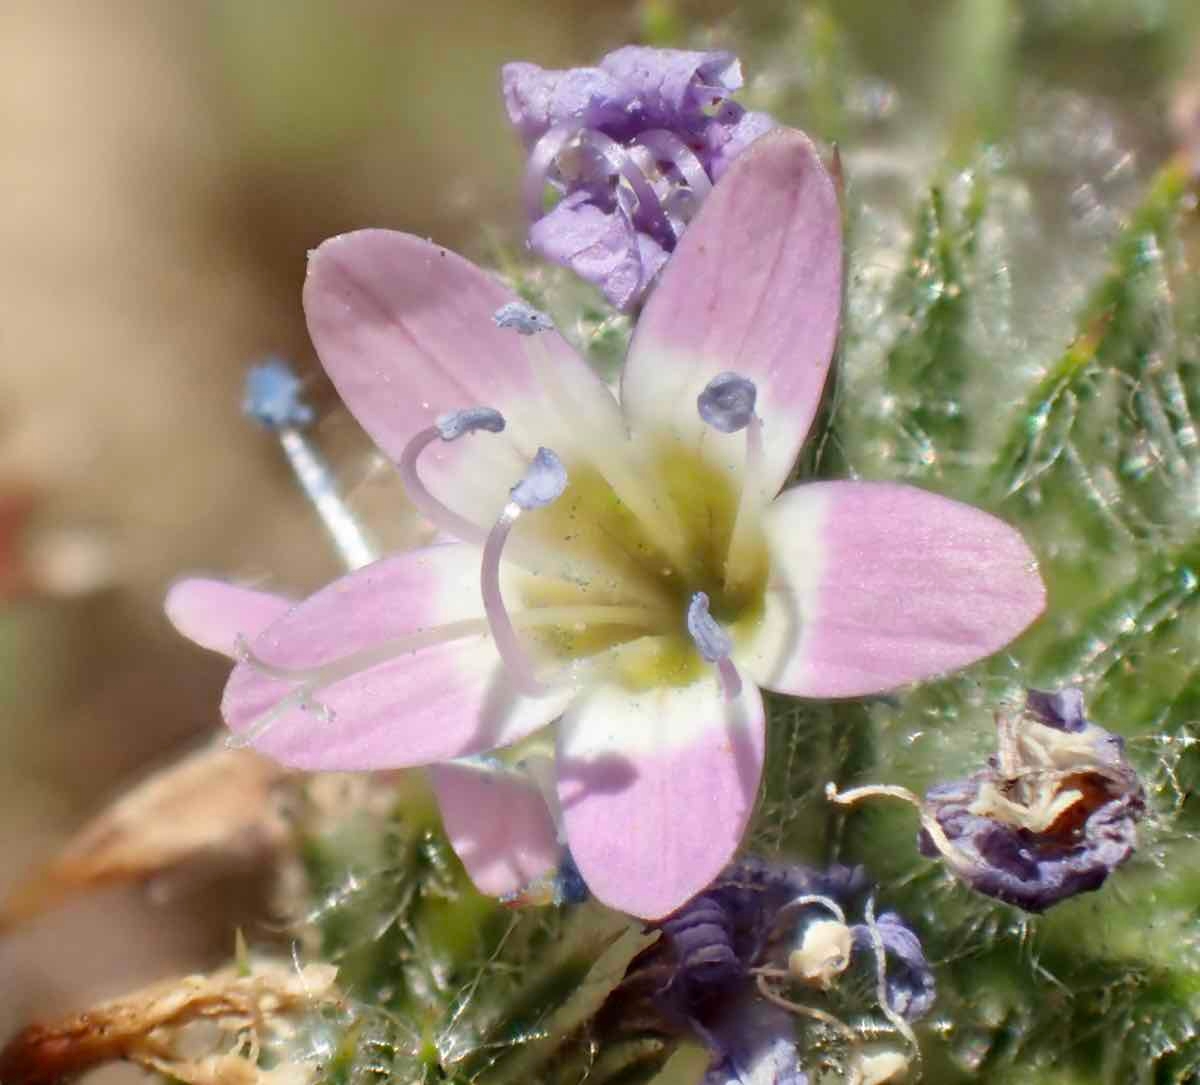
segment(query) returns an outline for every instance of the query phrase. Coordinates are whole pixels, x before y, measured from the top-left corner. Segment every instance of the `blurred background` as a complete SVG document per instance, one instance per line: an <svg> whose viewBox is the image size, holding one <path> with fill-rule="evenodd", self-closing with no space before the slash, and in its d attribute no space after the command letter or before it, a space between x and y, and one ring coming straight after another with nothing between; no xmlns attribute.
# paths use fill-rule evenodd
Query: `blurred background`
<svg viewBox="0 0 1200 1085"><path fill-rule="evenodd" d="M717 5L589 1L447 0L428 6L393 0L4 0L0 23L0 485L0 894L10 889L133 781L214 733L225 664L177 638L160 613L164 589L180 572L209 571L303 593L339 570L272 439L243 420L238 407L246 364L273 352L293 358L326 408L318 434L350 484L392 492L372 471L368 444L321 383L299 309L306 251L333 233L366 225L399 227L482 257L520 241L520 151L504 117L497 77L503 61L528 58L549 67L588 63L627 40L737 48L748 72L747 104L767 103L824 139L888 132L875 159L866 138L845 144L882 203L907 204L913 191L895 178L925 176L958 139L994 138L1056 190L1045 228L1063 233L1056 261L1095 261L1146 174L1177 144L1170 111L1191 66L1195 0L961 0L842 0L838 3ZM0 937L0 1041L25 1020L77 1009L157 977L214 966L230 956L233 926L255 914L256 878L247 870L214 879L168 878L153 891L114 888L73 902ZM841 88L837 110L822 96L840 49L865 76ZM1070 294L1058 294L1040 334L1052 339L1070 324ZM374 521L402 535L404 508L399 501ZM820 34L837 32L837 49L821 50Z"/></svg>

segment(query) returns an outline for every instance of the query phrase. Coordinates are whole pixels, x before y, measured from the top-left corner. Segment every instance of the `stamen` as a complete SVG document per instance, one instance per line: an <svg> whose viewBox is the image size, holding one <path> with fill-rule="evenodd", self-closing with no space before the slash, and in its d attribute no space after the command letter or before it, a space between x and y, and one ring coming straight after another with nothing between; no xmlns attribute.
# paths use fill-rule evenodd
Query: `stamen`
<svg viewBox="0 0 1200 1085"><path fill-rule="evenodd" d="M556 168L558 157L570 143L578 138L581 128L570 126L554 126L539 139L530 152L522 187L523 198L529 220L534 223L546 213L545 199L547 183L551 182L551 171ZM560 190L563 186L555 184Z"/></svg>
<svg viewBox="0 0 1200 1085"><path fill-rule="evenodd" d="M237 639L235 651L237 659L270 678L297 684L297 688L287 695L246 731L230 737L226 742L233 747L247 746L262 735L286 711L294 707L319 709L318 714L330 720L334 715L331 709L312 700L314 694L354 675L432 646L490 632L485 619L465 619L387 640L316 666L294 668L271 663L257 656L243 636ZM512 614L513 623L520 628L537 628L594 624L658 628L668 616L662 611L636 606L604 605L583 606L566 605L531 608Z"/></svg>
<svg viewBox="0 0 1200 1085"><path fill-rule="evenodd" d="M546 507L558 499L568 484L567 472L558 457L549 449L539 448L525 475L510 491L511 500L505 507L485 541L481 565L481 590L485 611L497 650L517 687L529 696L540 696L549 688L537 679L533 664L522 645L503 601L499 580L501 555L512 528L523 512Z"/></svg>
<svg viewBox="0 0 1200 1085"><path fill-rule="evenodd" d="M693 151L673 133L665 129L647 130L636 137L633 142L644 147L658 160L669 161L694 195L697 204L711 192L712 184L702 163Z"/></svg>
<svg viewBox="0 0 1200 1085"><path fill-rule="evenodd" d="M767 981L772 978L787 981L793 978L787 971L773 968L755 968L750 970L755 976L756 986L761 996L773 1004L791 1013L813 1019L825 1025L838 1034L851 1050L856 1050L859 1043L859 1035L839 1018L823 1010L797 1003L779 994ZM851 1081L859 1080L851 1077Z"/></svg>
<svg viewBox="0 0 1200 1085"><path fill-rule="evenodd" d="M742 475L742 486L727 553L725 567L725 589L736 592L747 569L746 550L754 537L750 526L756 522L766 500L758 481L761 475L763 459L762 422L756 412L757 389L753 381L732 372L723 372L712 379L697 398L697 409L703 421L722 433L746 432L746 449Z"/></svg>
<svg viewBox="0 0 1200 1085"><path fill-rule="evenodd" d="M781 907L776 914L775 927L778 928L780 920L793 911L815 905L823 907L830 911L840 923L845 924L846 918L843 909L833 898L819 894L804 894L794 898Z"/></svg>
<svg viewBox="0 0 1200 1085"><path fill-rule="evenodd" d="M636 198L636 207L633 214L636 225L672 250L678 238L653 187L635 158L620 144L596 129L585 129L581 138L581 145L591 151L602 161L610 176L622 179Z"/></svg>
<svg viewBox="0 0 1200 1085"><path fill-rule="evenodd" d="M416 433L402 451L398 466L402 482L410 500L426 518L444 531L465 542L483 543L488 538L488 533L444 504L429 491L420 478L416 464L424 449L437 440L449 442L480 430L495 433L503 432L505 421L500 412L488 407L474 407L446 413L440 416L433 425Z"/></svg>
<svg viewBox="0 0 1200 1085"><path fill-rule="evenodd" d="M730 657L733 647L733 643L727 632L709 613L709 597L704 592L698 592L693 595L688 608L686 621L688 632L701 655L705 660L716 665L726 700L731 702L740 694L742 687L741 678Z"/></svg>
<svg viewBox="0 0 1200 1085"><path fill-rule="evenodd" d="M302 432L315 418L313 408L301 399L301 381L287 363L279 359L273 359L251 368L247 373L244 391L243 411L276 435L296 478L308 499L314 506L342 559L351 570L371 563L379 556L376 548L344 500L331 467L314 443Z"/></svg>
<svg viewBox="0 0 1200 1085"><path fill-rule="evenodd" d="M886 956L884 944L876 922L873 898L868 898L864 910L865 924L869 934L876 963L876 996L881 1012L912 1048L917 1069L916 1081L920 1076L921 1052L917 1039L911 1027L901 1014L893 1008L888 997L886 978Z"/></svg>
<svg viewBox="0 0 1200 1085"><path fill-rule="evenodd" d="M973 869L970 859L947 836L938 820L928 812L918 796L909 789L896 785L867 785L840 792L833 782L828 782L825 789L826 799L835 803L848 806L868 798L879 797L897 798L917 808L921 827L928 835L947 864L963 878L968 879Z"/></svg>
<svg viewBox="0 0 1200 1085"><path fill-rule="evenodd" d="M552 752L535 752L521 759L517 764L517 768L521 771L535 784L545 803L555 826L558 844L565 846L567 842L565 824L562 807L558 793L555 760Z"/></svg>

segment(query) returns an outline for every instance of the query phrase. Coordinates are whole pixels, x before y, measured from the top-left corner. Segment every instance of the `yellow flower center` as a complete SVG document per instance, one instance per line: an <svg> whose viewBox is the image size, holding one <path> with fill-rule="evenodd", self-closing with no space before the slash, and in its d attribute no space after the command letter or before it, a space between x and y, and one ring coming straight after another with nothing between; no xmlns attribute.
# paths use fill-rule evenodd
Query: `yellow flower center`
<svg viewBox="0 0 1200 1085"><path fill-rule="evenodd" d="M606 658L610 676L633 689L692 683L710 669L691 639L686 626L687 605L696 591L708 594L712 614L736 643L749 634L761 616L768 569L767 550L759 525L751 526L750 544L740 548L735 571L726 568L741 491L730 473L695 450L673 441L660 441L638 465L647 490L667 521L677 523L682 537L666 540L632 510L597 469L585 463L568 465L569 484L557 502L522 518L513 531L512 545L529 554L546 553L542 577L528 577L509 603L516 609L597 604L645 607L650 613L648 621L633 625L576 623L529 629L525 635L540 657L559 662L576 661L618 648Z"/></svg>

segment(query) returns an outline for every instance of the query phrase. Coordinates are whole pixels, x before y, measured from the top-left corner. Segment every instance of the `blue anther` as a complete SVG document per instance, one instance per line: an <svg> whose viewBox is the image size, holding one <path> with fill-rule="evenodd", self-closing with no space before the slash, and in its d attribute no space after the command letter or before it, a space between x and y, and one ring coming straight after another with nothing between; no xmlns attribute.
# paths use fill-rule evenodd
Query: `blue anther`
<svg viewBox="0 0 1200 1085"><path fill-rule="evenodd" d="M436 419L435 424L442 441L453 441L464 435L481 430L493 433L503 432L506 424L504 417L499 411L488 407L473 407L445 413Z"/></svg>
<svg viewBox="0 0 1200 1085"><path fill-rule="evenodd" d="M492 316L497 327L516 330L519 334L527 336L554 329L554 323L548 315L523 302L513 301L501 306Z"/></svg>
<svg viewBox="0 0 1200 1085"><path fill-rule="evenodd" d="M698 592L693 595L687 611L687 627L690 635L703 658L708 662L717 663L729 657L733 647L731 639L726 631L709 613L710 598L703 592Z"/></svg>
<svg viewBox="0 0 1200 1085"><path fill-rule="evenodd" d="M549 449L543 447L538 450L525 475L510 491L511 499L523 510L532 510L550 505L560 497L569 482L565 467L555 453Z"/></svg>
<svg viewBox="0 0 1200 1085"><path fill-rule="evenodd" d="M303 428L311 423L315 416L314 409L301 398L302 383L288 363L280 358L271 358L264 362L253 366L246 373L242 408L244 413L268 429L274 430Z"/></svg>
<svg viewBox="0 0 1200 1085"><path fill-rule="evenodd" d="M754 416L757 392L754 382L733 372L723 372L712 379L697 398L698 411L703 421L724 433L733 433L744 429Z"/></svg>

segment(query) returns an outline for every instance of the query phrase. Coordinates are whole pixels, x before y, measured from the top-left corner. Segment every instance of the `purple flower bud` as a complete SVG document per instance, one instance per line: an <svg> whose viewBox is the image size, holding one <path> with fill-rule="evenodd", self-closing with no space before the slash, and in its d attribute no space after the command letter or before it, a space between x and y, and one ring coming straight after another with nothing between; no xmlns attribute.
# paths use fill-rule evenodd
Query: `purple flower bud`
<svg viewBox="0 0 1200 1085"><path fill-rule="evenodd" d="M795 1018L777 1003L766 1000L756 983L756 969L779 969L805 930L836 917L869 887L863 868L832 867L825 871L749 856L731 865L711 886L659 924L663 937L637 960L624 988L631 991L641 978L659 1012L674 1026L689 1030L708 1046L712 1057L703 1085L809 1085L801 1065L795 1037ZM884 913L873 926L886 955L888 1007L913 1021L930 1010L934 996L934 980L918 939L895 913ZM851 928L856 961L873 973L876 966L874 935L862 924Z"/></svg>
<svg viewBox="0 0 1200 1085"><path fill-rule="evenodd" d="M942 855L950 869L975 890L1035 913L1081 892L1098 889L1114 869L1128 859L1136 846L1136 823L1144 812L1143 792L1136 773L1125 756L1121 739L1084 718L1082 695L1069 688L1054 694L1030 691L1026 713L1015 720L1000 720L1000 750L983 770L966 779L937 785L925 795L922 807L927 824L920 834L920 850L928 856Z"/></svg>
<svg viewBox="0 0 1200 1085"><path fill-rule="evenodd" d="M615 307L629 310L645 295L711 185L737 155L776 123L764 113L748 113L729 97L742 86L740 62L725 51L699 52L627 46L603 57L598 67L550 71L528 63L509 63L502 70L502 89L509 118L530 153L524 196L533 223L529 239L532 250L597 285ZM558 193L558 202L547 211L544 204L547 184Z"/></svg>

